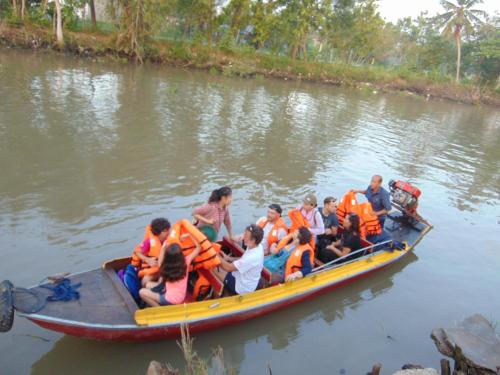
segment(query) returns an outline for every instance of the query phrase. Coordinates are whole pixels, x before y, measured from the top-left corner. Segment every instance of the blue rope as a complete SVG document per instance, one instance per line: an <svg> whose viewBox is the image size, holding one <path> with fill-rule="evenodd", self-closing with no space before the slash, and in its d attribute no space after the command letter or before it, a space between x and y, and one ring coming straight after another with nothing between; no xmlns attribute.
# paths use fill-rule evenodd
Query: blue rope
<svg viewBox="0 0 500 375"><path fill-rule="evenodd" d="M63 302L74 300L80 300L80 294L77 290L82 284L81 282L76 284L71 285L71 280L65 278L60 282L54 285L46 284L39 287L51 290L53 294L47 297L47 301L53 302L56 301L65 301Z"/></svg>

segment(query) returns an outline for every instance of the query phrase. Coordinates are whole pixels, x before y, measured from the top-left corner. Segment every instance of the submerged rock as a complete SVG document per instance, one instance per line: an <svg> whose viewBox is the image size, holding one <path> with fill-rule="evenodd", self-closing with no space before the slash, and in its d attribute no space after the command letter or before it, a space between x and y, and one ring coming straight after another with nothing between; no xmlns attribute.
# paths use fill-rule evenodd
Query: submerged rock
<svg viewBox="0 0 500 375"><path fill-rule="evenodd" d="M496 374L500 367L500 339L496 333L494 328L488 320L480 314L477 314L467 318L461 322L454 328L441 328L433 330L431 336L435 343L438 350L445 355L451 357L455 360L455 368L462 371L467 374L476 375L481 375Z"/></svg>

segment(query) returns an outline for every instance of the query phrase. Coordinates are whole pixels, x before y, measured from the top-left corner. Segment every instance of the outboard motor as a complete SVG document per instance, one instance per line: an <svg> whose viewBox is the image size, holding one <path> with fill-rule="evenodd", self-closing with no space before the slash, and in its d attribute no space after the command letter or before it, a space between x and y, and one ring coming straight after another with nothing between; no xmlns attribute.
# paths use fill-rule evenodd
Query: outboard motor
<svg viewBox="0 0 500 375"><path fill-rule="evenodd" d="M418 199L421 195L421 191L416 187L407 182L399 180L390 180L389 183L390 192L393 204L399 206L405 214L415 215L418 205Z"/></svg>

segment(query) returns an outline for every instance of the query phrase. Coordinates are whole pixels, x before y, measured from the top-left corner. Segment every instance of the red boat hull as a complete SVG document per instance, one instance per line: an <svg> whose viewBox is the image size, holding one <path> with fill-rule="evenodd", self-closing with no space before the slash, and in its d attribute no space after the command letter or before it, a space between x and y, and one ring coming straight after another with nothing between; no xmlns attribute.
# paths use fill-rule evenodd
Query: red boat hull
<svg viewBox="0 0 500 375"><path fill-rule="evenodd" d="M180 337L180 326L159 326L153 327L131 326L126 328L109 326L97 327L71 324L70 322L59 321L55 320L51 321L40 319L32 315L26 317L41 327L51 330L74 336L96 340L117 341L152 341ZM380 267L328 286L321 289L312 291L308 294L302 295L279 302L271 304L243 313L236 313L232 315L189 324L189 332L194 335L200 332L216 329L228 325L237 323L261 316L292 305L326 292L331 291L370 274L387 266L388 264Z"/></svg>

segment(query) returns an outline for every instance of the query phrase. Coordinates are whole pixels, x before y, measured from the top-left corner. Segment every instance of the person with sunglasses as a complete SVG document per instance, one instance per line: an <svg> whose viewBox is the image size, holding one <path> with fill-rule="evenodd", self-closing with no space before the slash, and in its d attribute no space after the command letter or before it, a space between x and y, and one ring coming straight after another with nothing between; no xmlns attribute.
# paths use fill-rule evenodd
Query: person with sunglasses
<svg viewBox="0 0 500 375"><path fill-rule="evenodd" d="M243 294L252 292L256 290L260 279L264 261L264 251L261 243L264 235L263 229L256 224L252 224L246 228L243 235L243 239L247 247L242 257L238 258L230 257L222 252L220 257L221 261L220 270L216 272L218 277L223 280L226 291L232 294Z"/></svg>

